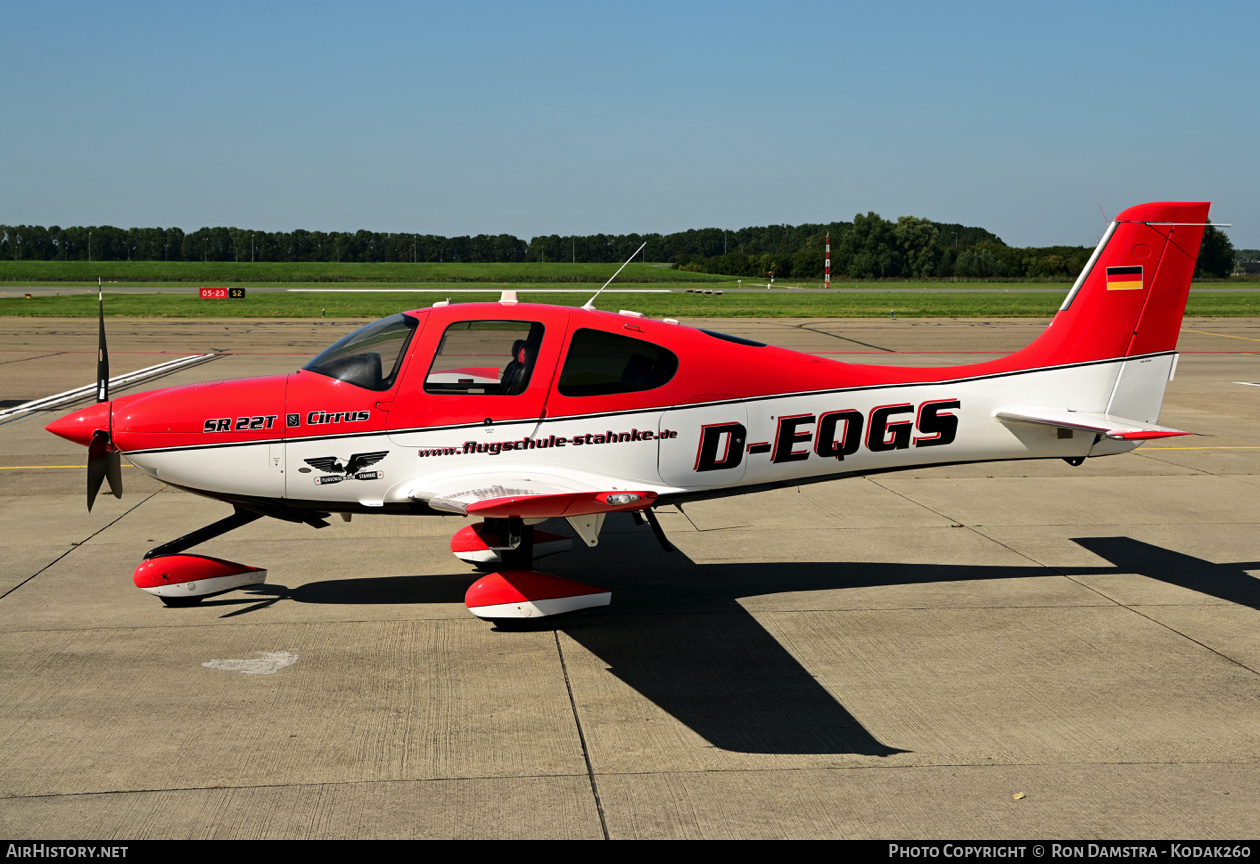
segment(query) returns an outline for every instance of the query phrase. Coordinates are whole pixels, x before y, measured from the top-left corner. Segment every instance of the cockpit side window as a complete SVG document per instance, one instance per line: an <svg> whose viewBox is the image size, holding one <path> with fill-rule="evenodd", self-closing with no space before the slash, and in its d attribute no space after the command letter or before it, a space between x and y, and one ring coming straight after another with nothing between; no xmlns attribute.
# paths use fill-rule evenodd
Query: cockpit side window
<svg viewBox="0 0 1260 864"><path fill-rule="evenodd" d="M392 387L409 343L419 322L410 316L399 314L370 324L344 337L325 350L303 368L307 370L373 391L385 391Z"/></svg>
<svg viewBox="0 0 1260 864"><path fill-rule="evenodd" d="M565 396L589 396L641 392L662 386L672 379L678 368L678 358L673 352L649 342L599 330L579 329L573 337L558 385L559 392Z"/></svg>
<svg viewBox="0 0 1260 864"><path fill-rule="evenodd" d="M518 321L478 321L455 322L446 329L425 380L424 390L429 393L493 395L516 395L524 392L530 382L544 334L544 325L538 322Z"/></svg>

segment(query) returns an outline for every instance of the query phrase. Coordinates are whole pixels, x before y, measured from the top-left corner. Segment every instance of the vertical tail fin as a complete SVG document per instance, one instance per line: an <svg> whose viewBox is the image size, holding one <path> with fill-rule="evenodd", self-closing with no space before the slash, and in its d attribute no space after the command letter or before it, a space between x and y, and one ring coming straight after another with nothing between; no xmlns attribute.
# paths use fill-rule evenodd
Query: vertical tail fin
<svg viewBox="0 0 1260 864"><path fill-rule="evenodd" d="M1210 205L1206 202L1157 202L1129 208L1115 218L1048 329L1028 347L1011 358L1024 367L1052 365L1136 356L1171 351L1175 348Z"/></svg>

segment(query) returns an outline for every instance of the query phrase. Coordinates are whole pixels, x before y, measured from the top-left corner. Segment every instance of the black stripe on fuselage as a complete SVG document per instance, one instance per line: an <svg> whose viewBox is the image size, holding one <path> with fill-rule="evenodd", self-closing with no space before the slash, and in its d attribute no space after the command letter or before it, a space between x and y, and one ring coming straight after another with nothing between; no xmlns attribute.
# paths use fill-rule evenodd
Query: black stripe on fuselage
<svg viewBox="0 0 1260 864"><path fill-rule="evenodd" d="M722 399L705 402L644 407L624 410L539 418L525 418L493 424L494 428L505 428L520 425L534 425L650 413L655 411L686 410L726 404L743 404L780 399L863 391L877 391L929 386L946 386L1023 375L1146 359L1174 355L1176 350L1155 353L1018 370L934 381L923 381L843 387L789 392L743 398ZM208 443L124 451L135 454L202 450L270 444L404 435L422 432L436 432L487 428L482 421L458 424L281 438L271 438L237 442Z"/></svg>

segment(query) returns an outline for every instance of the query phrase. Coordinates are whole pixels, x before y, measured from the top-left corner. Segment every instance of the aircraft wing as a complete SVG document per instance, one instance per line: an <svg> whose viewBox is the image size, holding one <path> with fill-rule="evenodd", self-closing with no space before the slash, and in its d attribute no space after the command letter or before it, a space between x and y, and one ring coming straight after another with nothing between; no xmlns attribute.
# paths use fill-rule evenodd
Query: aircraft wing
<svg viewBox="0 0 1260 864"><path fill-rule="evenodd" d="M1115 440L1145 440L1190 435L1194 433L1128 419L1113 417L1104 413L1073 411L1061 408L1012 408L995 410L994 417L1005 423L1026 423L1082 430L1096 433Z"/></svg>
<svg viewBox="0 0 1260 864"><path fill-rule="evenodd" d="M541 475L519 476L495 475L464 475L428 483L409 491L410 498L423 501L436 510L483 517L552 518L570 517L647 509L657 497L657 493L649 490L602 487L571 479Z"/></svg>

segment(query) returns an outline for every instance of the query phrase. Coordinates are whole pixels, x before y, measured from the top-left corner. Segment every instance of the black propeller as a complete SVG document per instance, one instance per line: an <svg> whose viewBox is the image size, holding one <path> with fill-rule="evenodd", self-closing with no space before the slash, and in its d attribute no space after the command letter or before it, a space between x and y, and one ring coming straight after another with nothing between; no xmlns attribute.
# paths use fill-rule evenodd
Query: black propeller
<svg viewBox="0 0 1260 864"><path fill-rule="evenodd" d="M117 498L122 498L121 459L119 452L111 447L110 431L99 429L94 432L88 450L87 481L87 507L90 512L103 481L108 478L111 493ZM98 279L98 310L99 326L97 380L97 403L108 401L109 367L103 310L103 292L100 288Z"/></svg>

